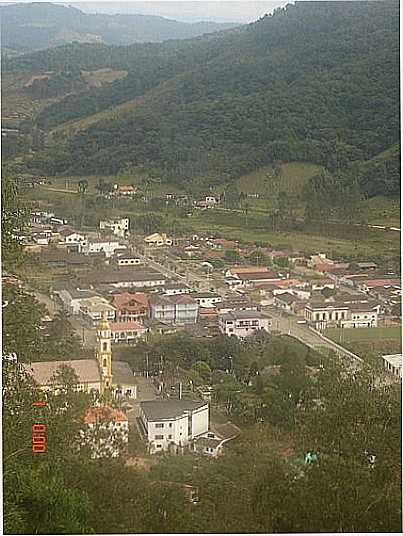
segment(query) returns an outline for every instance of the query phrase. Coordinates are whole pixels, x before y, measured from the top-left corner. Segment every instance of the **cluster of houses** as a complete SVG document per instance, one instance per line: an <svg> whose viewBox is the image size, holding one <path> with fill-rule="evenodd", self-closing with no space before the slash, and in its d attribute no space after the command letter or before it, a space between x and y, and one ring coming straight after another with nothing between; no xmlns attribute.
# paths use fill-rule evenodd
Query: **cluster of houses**
<svg viewBox="0 0 403 536"><path fill-rule="evenodd" d="M187 449L215 457L220 454L224 445L239 435L240 431L234 424L216 425L210 423L209 403L204 400L183 399L180 395L178 399L160 399L144 400L139 403L139 417L133 421L138 432L146 443L151 454L161 452L182 453ZM70 368L77 378L74 387L77 391L88 393L99 393L116 401L129 400L136 404L138 389L138 380L126 362L112 360L112 330L105 314L97 324L97 339L95 355L92 359L73 359L61 361L48 361L34 362L24 366L34 381L45 393L51 391L58 393L65 388L63 384L63 371ZM115 404L107 405L100 402L87 408L80 434L80 448L88 448L92 458L109 457L117 457L127 452L129 437L129 419L126 411ZM120 404L122 408L128 407Z"/></svg>

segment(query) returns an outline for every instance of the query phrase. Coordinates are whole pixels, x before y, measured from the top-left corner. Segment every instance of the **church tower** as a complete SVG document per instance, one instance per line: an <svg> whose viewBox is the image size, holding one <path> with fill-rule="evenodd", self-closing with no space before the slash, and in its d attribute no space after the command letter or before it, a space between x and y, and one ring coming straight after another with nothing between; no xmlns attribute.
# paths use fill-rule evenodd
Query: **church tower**
<svg viewBox="0 0 403 536"><path fill-rule="evenodd" d="M105 313L97 327L97 344L96 357L98 361L101 373L101 394L104 394L105 390L110 390L112 387L112 362L111 339L111 331L110 326Z"/></svg>

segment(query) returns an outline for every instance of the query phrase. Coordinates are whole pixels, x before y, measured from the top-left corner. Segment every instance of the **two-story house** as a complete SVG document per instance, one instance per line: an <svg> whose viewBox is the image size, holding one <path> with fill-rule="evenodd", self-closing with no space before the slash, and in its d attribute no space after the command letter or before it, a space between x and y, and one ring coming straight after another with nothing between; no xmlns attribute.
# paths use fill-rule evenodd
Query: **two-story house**
<svg viewBox="0 0 403 536"><path fill-rule="evenodd" d="M174 400L157 400L140 402L140 421L145 439L147 440L150 453L165 451L171 449L175 451L179 449L192 446L194 439L206 433L209 428L209 405L206 401Z"/></svg>
<svg viewBox="0 0 403 536"><path fill-rule="evenodd" d="M193 324L197 322L198 314L198 303L190 295L184 294L177 294L175 295L166 296L159 295L151 296L149 300L150 314L151 319L166 323L187 324Z"/></svg>
<svg viewBox="0 0 403 536"><path fill-rule="evenodd" d="M219 329L222 334L239 338L243 338L255 335L260 330L269 331L270 320L269 317L258 311L247 311L233 311L228 313L220 314L218 318L219 320Z"/></svg>

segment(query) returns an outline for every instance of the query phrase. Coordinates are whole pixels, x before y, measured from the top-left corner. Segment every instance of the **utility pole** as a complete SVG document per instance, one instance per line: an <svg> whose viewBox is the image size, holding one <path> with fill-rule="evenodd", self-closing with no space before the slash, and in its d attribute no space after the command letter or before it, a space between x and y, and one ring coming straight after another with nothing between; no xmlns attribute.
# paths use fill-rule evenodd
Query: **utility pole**
<svg viewBox="0 0 403 536"><path fill-rule="evenodd" d="M146 354L146 378L150 377L149 376L149 357L147 352Z"/></svg>

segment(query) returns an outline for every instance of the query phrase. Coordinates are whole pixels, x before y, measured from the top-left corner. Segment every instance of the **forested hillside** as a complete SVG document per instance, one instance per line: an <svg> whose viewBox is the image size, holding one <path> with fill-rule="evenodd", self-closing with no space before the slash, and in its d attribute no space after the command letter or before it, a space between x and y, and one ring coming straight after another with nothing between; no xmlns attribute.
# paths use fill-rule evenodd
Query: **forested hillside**
<svg viewBox="0 0 403 536"><path fill-rule="evenodd" d="M2 46L18 53L51 47L73 42L94 43L103 43L111 45L128 44L139 42L159 42L169 39L184 39L236 26L236 24L224 24L209 22L186 23L160 17L135 14L127 15L88 14L74 7L42 2L7 5L0 7L0 16L2 24Z"/></svg>
<svg viewBox="0 0 403 536"><path fill-rule="evenodd" d="M80 69L111 67L128 71L127 76L103 87L72 94L44 109L36 119L36 124L48 134L47 145L30 160L30 167L47 173L110 174L144 164L164 181L189 182L227 182L247 172L277 160L288 161L301 160L323 165L332 173L348 180L357 179L364 195L395 195L399 190L399 38L399 4L395 1L382 2L297 2L245 27L192 40L126 47L107 47L99 45L74 46L51 50L11 60L6 65L6 70L53 71L67 69L72 65ZM393 171L383 180L378 171L379 161Z"/></svg>

